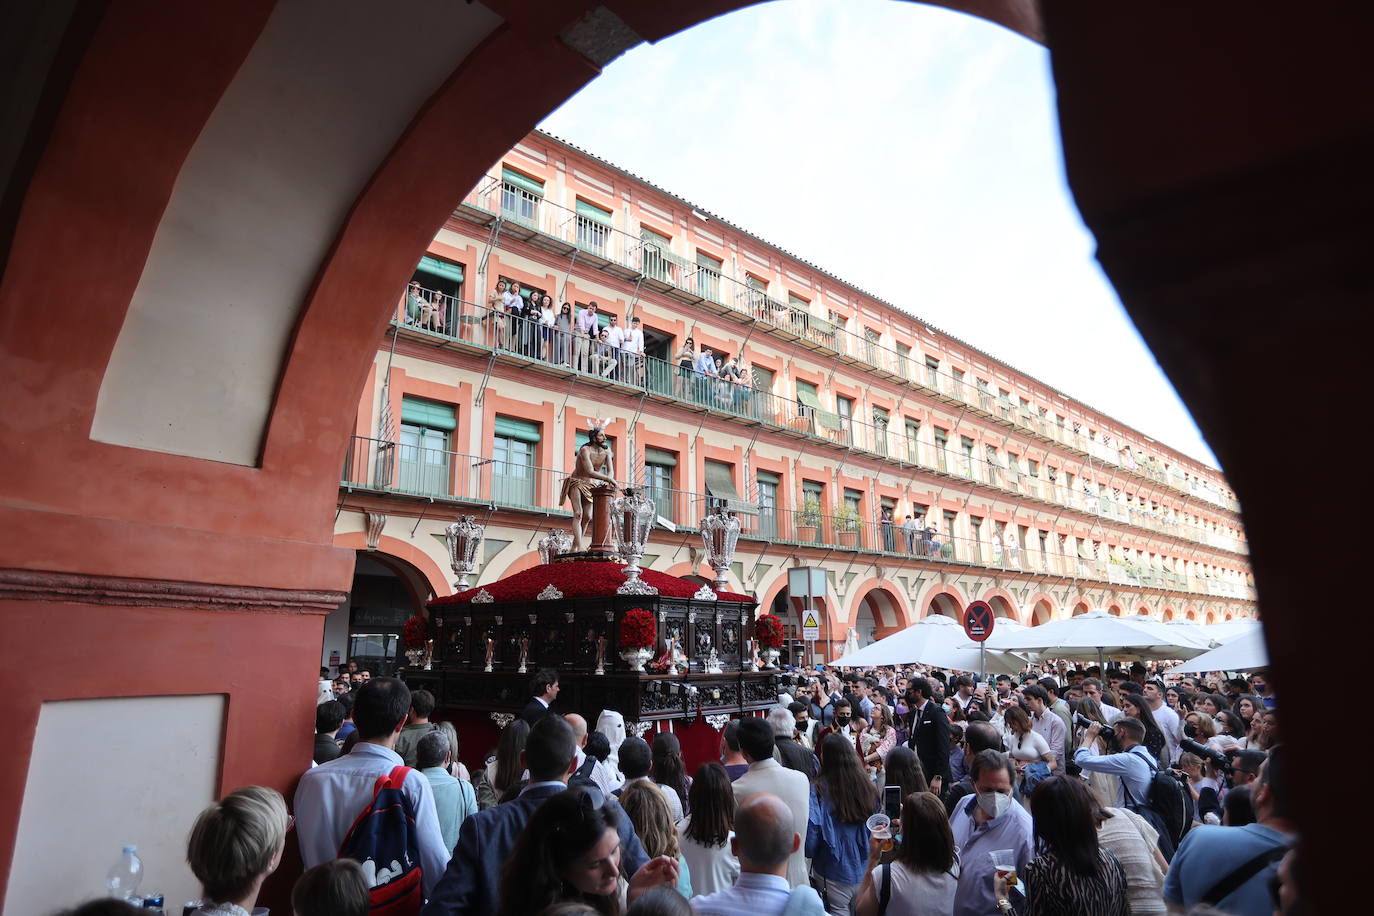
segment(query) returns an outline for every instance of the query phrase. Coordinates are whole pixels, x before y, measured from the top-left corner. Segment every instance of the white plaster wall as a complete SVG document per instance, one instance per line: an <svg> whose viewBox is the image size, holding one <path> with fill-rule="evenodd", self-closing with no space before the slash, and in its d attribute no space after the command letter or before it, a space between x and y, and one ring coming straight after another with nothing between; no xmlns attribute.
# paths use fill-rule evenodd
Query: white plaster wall
<svg viewBox="0 0 1374 916"><path fill-rule="evenodd" d="M338 651L341 666L348 659L348 637L350 614L350 601L346 599L326 617L324 629L320 666L330 666L330 653Z"/></svg>
<svg viewBox="0 0 1374 916"><path fill-rule="evenodd" d="M186 839L197 814L216 798L226 698L222 694L58 701L45 702L41 710L30 763L4 910L9 915L49 913L104 894L105 873L118 858L123 845L136 844L145 869L140 891L161 891L166 895L167 911L179 913L183 902L199 896L199 886L185 862Z"/></svg>
<svg viewBox="0 0 1374 916"><path fill-rule="evenodd" d="M255 463L283 360L304 296L355 199L420 106L501 20L483 5L431 0L340 4L327 0L297 0L277 5L256 44L206 124L178 177L103 380L91 436L98 441L251 466Z"/></svg>

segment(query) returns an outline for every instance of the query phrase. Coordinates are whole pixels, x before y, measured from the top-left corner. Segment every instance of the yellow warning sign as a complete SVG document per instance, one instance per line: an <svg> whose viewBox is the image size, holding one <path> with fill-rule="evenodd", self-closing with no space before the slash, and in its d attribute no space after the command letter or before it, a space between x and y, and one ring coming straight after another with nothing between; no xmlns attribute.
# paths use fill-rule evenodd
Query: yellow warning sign
<svg viewBox="0 0 1374 916"><path fill-rule="evenodd" d="M813 610L808 610L804 613L803 622L803 630L802 637L804 641L814 642L818 640L820 636L820 629L817 616Z"/></svg>
<svg viewBox="0 0 1374 916"><path fill-rule="evenodd" d="M803 626L809 628L818 628L819 624L814 612L808 611L805 616Z"/></svg>

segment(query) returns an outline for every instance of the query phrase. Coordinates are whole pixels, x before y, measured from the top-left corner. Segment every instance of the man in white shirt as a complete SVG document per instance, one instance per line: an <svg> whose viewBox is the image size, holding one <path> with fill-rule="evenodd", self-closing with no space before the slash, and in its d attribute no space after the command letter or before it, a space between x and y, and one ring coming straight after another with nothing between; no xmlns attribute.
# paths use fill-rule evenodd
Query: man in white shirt
<svg viewBox="0 0 1374 916"><path fill-rule="evenodd" d="M645 380L645 354L644 334L639 317L633 317L631 321L631 327L626 337L624 348L625 352L629 354L627 358L632 370L631 376L628 380L637 385L643 385Z"/></svg>
<svg viewBox="0 0 1374 916"><path fill-rule="evenodd" d="M569 780L570 787L575 787L580 784L594 784L607 796L612 796L617 785L608 779L606 768L597 766L597 759L586 754L585 749L588 738L588 724L582 716L572 713L563 717L572 729L574 740L574 771Z"/></svg>
<svg viewBox="0 0 1374 916"><path fill-rule="evenodd" d="M308 770L301 777L293 800L301 853L306 869L335 859L350 828L373 799L376 780L404 763L393 747L405 723L411 704L411 692L400 679L376 678L358 690L353 713L359 740L348 754ZM428 896L444 872L450 855L442 834L430 781L416 769L406 774L402 791L414 812L424 894Z"/></svg>
<svg viewBox="0 0 1374 916"><path fill-rule="evenodd" d="M609 318L607 342L611 348L610 357L614 367L612 377L622 381L627 381L625 345L627 338L627 333L624 328L619 325L617 316L611 314Z"/></svg>
<svg viewBox="0 0 1374 916"><path fill-rule="evenodd" d="M711 894L700 895L690 899L691 910L698 916L778 916L788 909L797 916L823 916L825 910L816 891L804 882L797 884L788 879L789 863L801 848L802 838L795 828L789 806L776 796L766 793L756 793L740 804L735 816L731 850L739 861L740 874L734 887Z"/></svg>
<svg viewBox="0 0 1374 916"><path fill-rule="evenodd" d="M734 781L733 787L737 803L743 803L753 796L764 792L776 796L790 808L794 818L792 829L800 836L805 837L809 821L810 781L803 773L782 766L774 757L776 746L772 727L764 719L746 718L740 721L738 737L742 753L750 765L749 771ZM792 888L808 884L808 871L803 848L799 843L788 857L786 877Z"/></svg>
<svg viewBox="0 0 1374 916"><path fill-rule="evenodd" d="M1084 697L1092 699L1100 704L1107 722L1111 724L1124 715L1121 710L1106 703L1103 699L1101 681L1096 678L1086 678L1082 683Z"/></svg>
<svg viewBox="0 0 1374 916"><path fill-rule="evenodd" d="M1165 736L1167 752L1167 761L1171 764L1178 760L1182 736L1182 724L1176 711L1166 705L1163 685L1157 680L1151 680L1143 685L1143 695L1150 706L1153 717Z"/></svg>
<svg viewBox="0 0 1374 916"><path fill-rule="evenodd" d="M585 372L591 371L589 358L591 341L599 325L597 314L598 304L594 301L579 311L574 321L573 348L573 370Z"/></svg>

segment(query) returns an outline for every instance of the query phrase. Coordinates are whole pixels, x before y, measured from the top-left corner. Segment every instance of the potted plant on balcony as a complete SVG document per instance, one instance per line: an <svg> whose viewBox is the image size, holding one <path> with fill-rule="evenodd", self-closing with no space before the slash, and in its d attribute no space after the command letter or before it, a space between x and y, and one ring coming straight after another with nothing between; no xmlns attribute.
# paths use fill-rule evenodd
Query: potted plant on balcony
<svg viewBox="0 0 1374 916"><path fill-rule="evenodd" d="M801 510L797 516L797 534L798 540L807 543L815 543L820 529L821 511L819 500L815 495L807 494L804 498Z"/></svg>
<svg viewBox="0 0 1374 916"><path fill-rule="evenodd" d="M836 508L834 518L834 522L837 542L839 546L852 548L857 546L860 520L857 510L848 502Z"/></svg>

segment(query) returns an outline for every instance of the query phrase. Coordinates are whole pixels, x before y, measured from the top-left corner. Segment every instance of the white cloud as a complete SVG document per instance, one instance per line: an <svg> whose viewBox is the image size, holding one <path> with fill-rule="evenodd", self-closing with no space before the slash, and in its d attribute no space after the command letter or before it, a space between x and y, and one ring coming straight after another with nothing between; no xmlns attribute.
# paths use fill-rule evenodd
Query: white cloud
<svg viewBox="0 0 1374 916"><path fill-rule="evenodd" d="M632 50L544 122L545 128L813 262L1174 448L1215 465L1215 459L1123 311L1092 257L1094 241L1081 224L1064 179L1047 51L997 26L951 11L888 0L781 0L726 15L657 44Z"/></svg>

